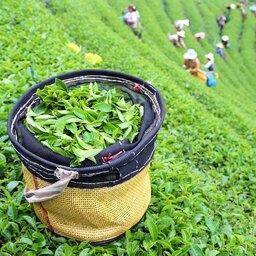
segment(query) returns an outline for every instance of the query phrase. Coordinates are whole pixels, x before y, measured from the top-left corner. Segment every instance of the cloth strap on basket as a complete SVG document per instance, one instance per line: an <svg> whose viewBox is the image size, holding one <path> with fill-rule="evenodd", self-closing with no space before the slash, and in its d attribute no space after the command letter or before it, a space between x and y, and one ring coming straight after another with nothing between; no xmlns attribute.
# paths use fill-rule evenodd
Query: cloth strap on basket
<svg viewBox="0 0 256 256"><path fill-rule="evenodd" d="M75 171L67 171L63 169L59 168L57 168L55 172L55 176L60 180L50 185L40 189L36 190L34 189L27 191L26 187L24 191L24 196L26 200L30 203L36 203L46 201L55 197L63 193L64 189L68 186L69 182L73 179L78 179L79 175L79 173Z"/></svg>

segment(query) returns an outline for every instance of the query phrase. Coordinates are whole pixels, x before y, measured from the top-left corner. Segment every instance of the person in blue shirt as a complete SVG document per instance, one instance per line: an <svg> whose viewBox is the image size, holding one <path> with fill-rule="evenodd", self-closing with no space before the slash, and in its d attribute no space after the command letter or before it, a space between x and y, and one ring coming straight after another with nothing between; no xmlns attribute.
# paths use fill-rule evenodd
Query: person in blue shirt
<svg viewBox="0 0 256 256"><path fill-rule="evenodd" d="M207 78L207 85L209 86L213 86L217 84L216 80L217 80L219 76L217 72L215 71L214 62L214 55L213 53L209 53L204 56L206 57L208 61L204 66L208 71L206 72Z"/></svg>
<svg viewBox="0 0 256 256"><path fill-rule="evenodd" d="M215 52L222 58L225 60L226 60L226 59L223 49L224 47L222 43L218 43L216 46Z"/></svg>

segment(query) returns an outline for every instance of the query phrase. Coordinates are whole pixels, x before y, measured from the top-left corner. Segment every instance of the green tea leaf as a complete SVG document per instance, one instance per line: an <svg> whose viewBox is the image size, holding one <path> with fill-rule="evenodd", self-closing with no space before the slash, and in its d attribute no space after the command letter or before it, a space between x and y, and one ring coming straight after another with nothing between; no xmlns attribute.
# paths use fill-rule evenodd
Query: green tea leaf
<svg viewBox="0 0 256 256"><path fill-rule="evenodd" d="M76 134L78 130L76 123L70 123L66 125L66 129L73 133L74 134Z"/></svg>
<svg viewBox="0 0 256 256"><path fill-rule="evenodd" d="M7 213L10 218L14 220L16 220L18 216L18 210L16 206L12 201L8 206L8 210Z"/></svg>
<svg viewBox="0 0 256 256"><path fill-rule="evenodd" d="M33 243L34 242L30 239L25 237L21 237L21 240L20 238L19 243L24 243L25 244L32 245Z"/></svg>
<svg viewBox="0 0 256 256"><path fill-rule="evenodd" d="M73 112L76 116L82 119L86 119L87 117L87 112L84 110L80 108L75 108Z"/></svg>
<svg viewBox="0 0 256 256"><path fill-rule="evenodd" d="M17 181L12 181L8 183L6 187L6 189L10 192L11 192L18 186L19 182Z"/></svg>
<svg viewBox="0 0 256 256"><path fill-rule="evenodd" d="M84 250L80 252L79 256L91 256L91 254L89 252L90 249L88 248L86 249L84 249Z"/></svg>
<svg viewBox="0 0 256 256"><path fill-rule="evenodd" d="M147 212L145 224L148 229L151 236L153 240L156 240L158 236L158 228L154 220L153 221L153 217L148 213Z"/></svg>
<svg viewBox="0 0 256 256"><path fill-rule="evenodd" d="M36 223L34 219L32 217L24 215L25 216L22 216L23 219L34 228L36 228Z"/></svg>
<svg viewBox="0 0 256 256"><path fill-rule="evenodd" d="M130 122L126 122L122 123L118 124L118 125L121 129L125 129L129 127L131 125Z"/></svg>
<svg viewBox="0 0 256 256"><path fill-rule="evenodd" d="M123 115L119 109L116 109L117 115L118 113L118 118L119 118L121 122L125 122L124 116Z"/></svg>
<svg viewBox="0 0 256 256"><path fill-rule="evenodd" d="M104 139L105 140L110 143L113 144L115 143L115 140L109 136L105 133L101 132L100 134Z"/></svg>
<svg viewBox="0 0 256 256"><path fill-rule="evenodd" d="M54 254L53 251L52 251L49 249L44 249L40 251L39 255L53 255Z"/></svg>
<svg viewBox="0 0 256 256"><path fill-rule="evenodd" d="M73 151L77 157L78 157L80 162L84 161L87 158L92 158L97 155L101 150L102 152L102 148L94 149L86 150L82 150L78 148L73 148Z"/></svg>
<svg viewBox="0 0 256 256"><path fill-rule="evenodd" d="M189 251L191 255L192 256L202 256L204 255L203 252L199 246L195 244L192 244L190 247Z"/></svg>
<svg viewBox="0 0 256 256"><path fill-rule="evenodd" d="M8 135L4 135L0 137L0 143L5 141L8 140L9 136Z"/></svg>
<svg viewBox="0 0 256 256"><path fill-rule="evenodd" d="M48 131L37 123L28 115L27 114L26 120L28 124L37 129L41 131L42 132L46 132L47 134Z"/></svg>
<svg viewBox="0 0 256 256"><path fill-rule="evenodd" d="M54 119L55 117L51 115L40 115L35 117L36 120L47 119Z"/></svg>
<svg viewBox="0 0 256 256"><path fill-rule="evenodd" d="M65 126L68 122L70 119L74 118L74 115L65 115L67 116L63 116L58 119L57 120L55 123L55 127L57 132L59 133L63 133L65 128Z"/></svg>
<svg viewBox="0 0 256 256"><path fill-rule="evenodd" d="M128 127L125 131L124 136L126 139L132 131L132 126L131 125L129 126Z"/></svg>
<svg viewBox="0 0 256 256"><path fill-rule="evenodd" d="M68 92L68 89L65 83L61 80L57 78L55 78L55 83L58 87L67 92Z"/></svg>
<svg viewBox="0 0 256 256"><path fill-rule="evenodd" d="M113 134L117 127L114 125L110 123L105 124L103 126L104 132L109 134Z"/></svg>
<svg viewBox="0 0 256 256"><path fill-rule="evenodd" d="M87 143L91 142L95 140L95 137L93 132L85 132L83 135L83 140L86 144Z"/></svg>
<svg viewBox="0 0 256 256"><path fill-rule="evenodd" d="M121 98L117 103L117 107L122 110L126 110L127 109L127 105L124 99L125 98Z"/></svg>
<svg viewBox="0 0 256 256"><path fill-rule="evenodd" d="M207 226L211 232L211 233L215 233L216 229L216 226L214 225L213 218L212 216L208 216L205 218L205 222Z"/></svg>
<svg viewBox="0 0 256 256"><path fill-rule="evenodd" d="M208 256L215 256L219 254L221 252L217 250L212 250L206 249L206 251L205 255Z"/></svg>
<svg viewBox="0 0 256 256"><path fill-rule="evenodd" d="M92 149L92 146L86 143L77 135L75 135L76 140L77 142L82 148L87 150Z"/></svg>
<svg viewBox="0 0 256 256"><path fill-rule="evenodd" d="M92 106L93 108L102 112L111 112L112 108L113 107L109 104L105 103L97 103Z"/></svg>

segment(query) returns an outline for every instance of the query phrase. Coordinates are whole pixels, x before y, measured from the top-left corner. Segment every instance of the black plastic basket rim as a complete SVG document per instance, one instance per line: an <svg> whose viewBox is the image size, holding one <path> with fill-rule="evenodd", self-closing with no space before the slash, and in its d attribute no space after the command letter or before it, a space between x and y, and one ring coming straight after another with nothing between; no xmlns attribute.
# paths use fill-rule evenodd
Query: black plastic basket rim
<svg viewBox="0 0 256 256"><path fill-rule="evenodd" d="M77 171L82 174L97 171L101 171L108 170L117 166L121 165L124 160L132 161L136 154L140 152L144 148L156 137L157 133L161 127L165 114L164 103L162 98L159 92L148 82L144 80L134 76L124 73L115 71L107 70L87 69L89 70L79 70L66 73L59 75L54 76L39 83L32 87L22 95L22 96L16 103L13 107L8 117L7 128L10 139L15 149L19 155L22 153L26 155L30 160L46 164L52 168L50 169L56 169L57 167L61 167L61 165L51 162L40 157L34 154L25 148L18 142L13 129L13 120L21 105L25 103L30 96L35 93L38 88L42 89L45 86L53 84L56 78L63 80L76 77L83 76L97 76L116 77L127 80L142 85L146 88L152 93L153 93L158 103L160 110L159 117L159 121L157 124L143 139L133 150L133 152L127 151L117 158L110 161L103 165L99 165L88 167L72 167L62 166L67 170Z"/></svg>

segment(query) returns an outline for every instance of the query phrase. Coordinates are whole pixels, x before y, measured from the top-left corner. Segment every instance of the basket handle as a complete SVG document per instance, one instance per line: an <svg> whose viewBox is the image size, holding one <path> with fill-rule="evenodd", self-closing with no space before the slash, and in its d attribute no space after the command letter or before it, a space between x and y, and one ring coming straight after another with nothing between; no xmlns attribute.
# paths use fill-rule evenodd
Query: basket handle
<svg viewBox="0 0 256 256"><path fill-rule="evenodd" d="M75 171L67 171L61 168L57 168L54 172L55 176L60 180L48 186L36 190L34 189L28 191L27 192L25 187L24 195L26 200L30 203L36 203L46 201L55 197L63 193L65 188L68 186L69 182L73 179L78 179L79 174Z"/></svg>

